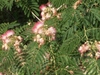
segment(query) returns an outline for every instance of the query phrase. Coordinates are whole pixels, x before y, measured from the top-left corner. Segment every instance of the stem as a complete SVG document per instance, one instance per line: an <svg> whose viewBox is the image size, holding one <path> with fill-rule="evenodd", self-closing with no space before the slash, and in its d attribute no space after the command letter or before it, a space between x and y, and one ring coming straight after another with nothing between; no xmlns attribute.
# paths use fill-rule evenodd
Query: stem
<svg viewBox="0 0 100 75"><path fill-rule="evenodd" d="M63 4L57 8L57 11L62 8L65 4Z"/></svg>
<svg viewBox="0 0 100 75"><path fill-rule="evenodd" d="M85 25L84 27L84 35L86 38L87 41L88 39L86 32Z"/></svg>
<svg viewBox="0 0 100 75"><path fill-rule="evenodd" d="M43 21L37 17L33 12L31 12L33 16L34 16L41 22Z"/></svg>

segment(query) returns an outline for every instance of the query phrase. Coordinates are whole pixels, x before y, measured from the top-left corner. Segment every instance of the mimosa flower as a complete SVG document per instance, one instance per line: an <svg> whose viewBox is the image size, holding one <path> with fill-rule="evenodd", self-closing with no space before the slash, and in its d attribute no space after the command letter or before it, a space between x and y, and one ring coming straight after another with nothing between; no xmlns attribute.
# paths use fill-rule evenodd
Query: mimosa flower
<svg viewBox="0 0 100 75"><path fill-rule="evenodd" d="M44 4L43 4L39 7L41 11L43 11L48 7Z"/></svg>
<svg viewBox="0 0 100 75"><path fill-rule="evenodd" d="M7 37L9 37L13 35L14 35L14 31L13 30L9 30L5 33Z"/></svg>
<svg viewBox="0 0 100 75"><path fill-rule="evenodd" d="M37 22L36 22L32 28L32 32L34 33L38 33L38 31L44 24L44 23L39 21Z"/></svg>
<svg viewBox="0 0 100 75"><path fill-rule="evenodd" d="M81 46L80 46L78 50L80 53L82 55L90 49L90 46L88 42L86 42Z"/></svg>
<svg viewBox="0 0 100 75"><path fill-rule="evenodd" d="M46 35L55 35L56 33L56 29L53 27L49 27L47 31L46 30Z"/></svg>

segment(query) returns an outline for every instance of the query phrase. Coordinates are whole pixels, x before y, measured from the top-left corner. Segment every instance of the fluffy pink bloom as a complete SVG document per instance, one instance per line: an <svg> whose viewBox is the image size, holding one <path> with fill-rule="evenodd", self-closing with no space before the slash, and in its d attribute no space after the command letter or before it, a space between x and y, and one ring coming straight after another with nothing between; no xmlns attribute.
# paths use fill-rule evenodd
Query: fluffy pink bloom
<svg viewBox="0 0 100 75"><path fill-rule="evenodd" d="M49 27L47 31L46 30L45 34L50 37L50 40L55 40L56 30L54 27Z"/></svg>
<svg viewBox="0 0 100 75"><path fill-rule="evenodd" d="M45 10L47 6L44 4L43 4L39 7L41 11L44 11Z"/></svg>
<svg viewBox="0 0 100 75"><path fill-rule="evenodd" d="M7 43L11 42L11 39L7 38L8 39L3 40L3 43L9 44Z"/></svg>
<svg viewBox="0 0 100 75"><path fill-rule="evenodd" d="M50 29L49 27L46 33L46 35L55 35L56 33L56 29L54 27L50 27Z"/></svg>
<svg viewBox="0 0 100 75"><path fill-rule="evenodd" d="M36 22L32 28L32 32L34 33L38 33L38 31L44 24L44 23L39 21L37 22Z"/></svg>
<svg viewBox="0 0 100 75"><path fill-rule="evenodd" d="M88 51L90 48L90 44L89 46L88 42L85 42L84 44L80 46L78 50L82 56L86 51Z"/></svg>
<svg viewBox="0 0 100 75"><path fill-rule="evenodd" d="M1 35L1 39L4 40L7 38L6 34L5 33Z"/></svg>
<svg viewBox="0 0 100 75"><path fill-rule="evenodd" d="M9 30L5 33L7 37L14 35L14 31L13 30Z"/></svg>
<svg viewBox="0 0 100 75"><path fill-rule="evenodd" d="M14 31L12 30L8 30L8 31L1 35L1 39L4 40L13 35L14 35Z"/></svg>

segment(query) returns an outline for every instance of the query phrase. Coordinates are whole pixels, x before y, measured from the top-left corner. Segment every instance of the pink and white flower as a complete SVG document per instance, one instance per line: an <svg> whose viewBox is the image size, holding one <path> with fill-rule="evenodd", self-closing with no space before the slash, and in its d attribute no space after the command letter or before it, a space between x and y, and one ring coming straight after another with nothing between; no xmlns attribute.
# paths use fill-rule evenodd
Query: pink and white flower
<svg viewBox="0 0 100 75"><path fill-rule="evenodd" d="M14 35L14 31L13 30L9 30L5 33L7 37L9 37L13 35Z"/></svg>
<svg viewBox="0 0 100 75"><path fill-rule="evenodd" d="M8 31L1 35L1 39L4 40L13 35L14 35L14 31L12 30L8 30Z"/></svg>
<svg viewBox="0 0 100 75"><path fill-rule="evenodd" d="M41 11L43 11L48 7L44 4L43 4L39 7Z"/></svg>
<svg viewBox="0 0 100 75"><path fill-rule="evenodd" d="M85 42L84 44L80 46L78 50L80 53L82 55L90 49L90 46L88 42Z"/></svg>
<svg viewBox="0 0 100 75"><path fill-rule="evenodd" d="M32 32L34 33L38 33L38 31L44 24L44 23L39 21L37 22L36 22L32 28Z"/></svg>
<svg viewBox="0 0 100 75"><path fill-rule="evenodd" d="M55 35L56 33L56 29L53 27L49 27L47 31L46 30L46 35Z"/></svg>

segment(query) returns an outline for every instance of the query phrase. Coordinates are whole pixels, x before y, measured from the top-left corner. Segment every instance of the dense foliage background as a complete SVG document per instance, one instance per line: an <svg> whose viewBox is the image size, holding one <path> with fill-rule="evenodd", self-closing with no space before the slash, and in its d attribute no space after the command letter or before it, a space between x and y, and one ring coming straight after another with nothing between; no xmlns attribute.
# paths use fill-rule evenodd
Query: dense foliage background
<svg viewBox="0 0 100 75"><path fill-rule="evenodd" d="M0 0L0 51L0 75L100 75L100 47L100 0L48 0ZM33 39L36 35L32 32L32 28L37 21L42 19L41 18L41 10L38 8L43 4L44 4L48 3L49 1L52 5L57 11L57 13L58 17L54 16L52 16L44 22L48 27L53 26L56 30L55 40L51 41L47 41L50 39L43 37L46 39L45 44L44 44L39 47L39 43L38 43ZM3 34L8 30L12 30L15 32L14 36L21 36L22 40L20 44L21 52L16 51L13 45L14 44L9 45L9 49L5 50L2 47L3 43L1 37L2 39L2 34ZM19 40L18 37L17 40Z"/></svg>

